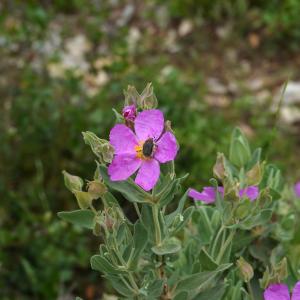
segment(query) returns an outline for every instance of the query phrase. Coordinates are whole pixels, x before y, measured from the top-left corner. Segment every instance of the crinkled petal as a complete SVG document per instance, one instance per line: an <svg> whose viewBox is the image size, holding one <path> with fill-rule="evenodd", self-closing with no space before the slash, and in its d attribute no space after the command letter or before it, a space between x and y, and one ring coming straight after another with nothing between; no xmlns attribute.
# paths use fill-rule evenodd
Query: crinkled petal
<svg viewBox="0 0 300 300"><path fill-rule="evenodd" d="M242 197L246 196L248 198L252 201L256 200L259 194L259 188L256 186L250 186L244 189L241 189L239 192L239 196Z"/></svg>
<svg viewBox="0 0 300 300"><path fill-rule="evenodd" d="M154 156L159 162L164 163L174 160L176 156L178 149L178 148L175 136L170 132L165 132L156 144L157 146Z"/></svg>
<svg viewBox="0 0 300 300"><path fill-rule="evenodd" d="M113 162L109 165L108 169L108 173L112 181L118 181L125 180L131 176L131 175L137 171L137 170L141 165L142 160L138 158L137 159L136 154L119 154L114 157Z"/></svg>
<svg viewBox="0 0 300 300"><path fill-rule="evenodd" d="M207 204L209 204L215 202L216 198L216 189L212 187L204 187L202 192L198 192L197 190L193 189L189 189L188 195L195 200L201 201ZM224 190L223 187L218 187L218 191L223 195L224 194Z"/></svg>
<svg viewBox="0 0 300 300"><path fill-rule="evenodd" d="M159 110L154 109L150 110L146 110L139 113L138 115L135 119L135 123L134 125L136 134L139 140L140 141L144 141L150 138L158 139L160 136L163 130L164 126L164 120L163 113Z"/></svg>
<svg viewBox="0 0 300 300"><path fill-rule="evenodd" d="M150 159L152 160L144 160L142 164L140 170L139 170L135 180L135 183L142 187L145 191L148 191L152 189L158 181L160 173L160 167L158 161L154 159Z"/></svg>
<svg viewBox="0 0 300 300"><path fill-rule="evenodd" d="M296 196L300 198L300 181L295 184L294 189Z"/></svg>
<svg viewBox="0 0 300 300"><path fill-rule="evenodd" d="M134 154L136 153L135 148L135 147L138 143L136 137L131 129L130 129L126 126L122 124L116 124L112 129L110 133L110 142L114 148L115 150L115 154L122 154L127 153Z"/></svg>
<svg viewBox="0 0 300 300"><path fill-rule="evenodd" d="M298 281L295 286L293 290L292 299L293 300L300 300L300 281Z"/></svg>
<svg viewBox="0 0 300 300"><path fill-rule="evenodd" d="M290 297L288 287L284 284L272 284L265 290L264 295L264 300L290 300Z"/></svg>

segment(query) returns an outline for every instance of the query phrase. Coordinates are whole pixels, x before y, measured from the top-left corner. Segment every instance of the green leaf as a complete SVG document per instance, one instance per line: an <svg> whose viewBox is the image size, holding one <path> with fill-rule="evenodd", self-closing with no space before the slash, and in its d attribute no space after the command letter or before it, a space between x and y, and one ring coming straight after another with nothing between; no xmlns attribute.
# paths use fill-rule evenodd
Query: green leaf
<svg viewBox="0 0 300 300"><path fill-rule="evenodd" d="M174 297L174 300L185 300L189 299L188 296L188 292L184 291L181 292Z"/></svg>
<svg viewBox="0 0 300 300"><path fill-rule="evenodd" d="M121 270L120 270L112 265L106 258L100 255L93 255L90 260L91 266L92 269L98 271L109 274L118 274L127 273Z"/></svg>
<svg viewBox="0 0 300 300"><path fill-rule="evenodd" d="M175 289L178 293L182 291L191 291L196 289L203 290L209 286L214 280L215 278L218 274L223 272L229 268L233 264L223 264L218 267L215 271L210 271L202 272L190 275L184 276L182 278L177 284L176 289Z"/></svg>
<svg viewBox="0 0 300 300"><path fill-rule="evenodd" d="M60 218L73 224L76 225L86 228L91 229L93 229L94 225L94 217L95 217L94 213L90 210L76 210L74 211L64 212L60 212L57 214Z"/></svg>
<svg viewBox="0 0 300 300"><path fill-rule="evenodd" d="M103 166L99 166L101 175L105 183L111 188L123 194L124 197L128 200L132 202L141 203L149 203L151 199L151 195L142 190L141 188L136 185L132 179L129 179L125 181L111 181L107 173L107 168Z"/></svg>
<svg viewBox="0 0 300 300"><path fill-rule="evenodd" d="M176 237L172 237L168 239L166 239L164 240L161 245L155 246L151 248L154 253L158 255L162 255L171 254L177 253L181 248L181 242Z"/></svg>
<svg viewBox="0 0 300 300"><path fill-rule="evenodd" d="M152 207L149 205L142 205L141 214L141 221L146 229L148 233L148 237L150 241L154 241L154 232L153 227L154 229L154 223L152 213Z"/></svg>
<svg viewBox="0 0 300 300"><path fill-rule="evenodd" d="M133 293L123 281L118 278L120 277L112 276L106 276L108 275L104 276L109 280L112 286L117 292L126 297L128 298L126 299L133 299Z"/></svg>
<svg viewBox="0 0 300 300"><path fill-rule="evenodd" d="M226 288L227 287L223 284L221 284L217 286L210 289L206 291L202 292L196 296L193 300L209 300L207 299L215 300L219 300L223 299L223 296L225 292Z"/></svg>
<svg viewBox="0 0 300 300"><path fill-rule="evenodd" d="M212 271L217 269L218 265L213 259L206 251L204 248L202 248L199 255L199 259L202 269L205 270Z"/></svg>
<svg viewBox="0 0 300 300"><path fill-rule="evenodd" d="M140 220L136 222L134 226L134 233L133 237L134 241L134 252L132 260L130 266L130 268L136 268L137 264L141 254L144 250L147 244L148 240L148 233L144 226L143 225Z"/></svg>
<svg viewBox="0 0 300 300"><path fill-rule="evenodd" d="M163 191L157 194L158 198L158 200L157 201L161 207L168 205L174 198L180 187L181 182L186 178L187 178L188 174L186 174L186 175L180 178L173 180L172 181L167 183L167 187L165 190L163 186Z"/></svg>
<svg viewBox="0 0 300 300"><path fill-rule="evenodd" d="M175 218L177 216L181 214L183 210L188 194L188 189L181 198L179 202L178 206L176 210L165 217L166 223L168 227L171 225Z"/></svg>
<svg viewBox="0 0 300 300"><path fill-rule="evenodd" d="M148 296L154 299L159 299L159 297L162 293L164 284L164 281L159 279L154 281L148 286L147 290L150 292L148 292Z"/></svg>
<svg viewBox="0 0 300 300"><path fill-rule="evenodd" d="M179 222L177 226L172 230L172 234L174 235L175 234L183 228L190 219L192 216L195 210L195 208L193 207L188 207L184 212L182 216L182 218L181 222Z"/></svg>

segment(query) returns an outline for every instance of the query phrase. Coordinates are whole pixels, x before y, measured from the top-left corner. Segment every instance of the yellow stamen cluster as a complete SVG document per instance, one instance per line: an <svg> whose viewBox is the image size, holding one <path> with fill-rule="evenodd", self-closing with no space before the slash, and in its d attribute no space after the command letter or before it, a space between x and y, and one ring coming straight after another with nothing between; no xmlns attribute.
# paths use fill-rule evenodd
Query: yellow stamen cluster
<svg viewBox="0 0 300 300"><path fill-rule="evenodd" d="M143 149L144 141L140 141L138 145L135 146L135 149L137 158L139 158L143 160L148 160L152 158L150 157L146 157L143 153Z"/></svg>

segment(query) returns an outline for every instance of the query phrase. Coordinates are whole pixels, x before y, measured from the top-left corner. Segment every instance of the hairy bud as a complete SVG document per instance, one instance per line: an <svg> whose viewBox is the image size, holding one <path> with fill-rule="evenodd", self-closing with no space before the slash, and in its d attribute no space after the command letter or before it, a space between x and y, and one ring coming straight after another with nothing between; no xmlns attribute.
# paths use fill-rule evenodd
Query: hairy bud
<svg viewBox="0 0 300 300"><path fill-rule="evenodd" d="M240 276L243 280L244 282L248 282L253 278L254 274L252 266L242 257L241 257L237 260L237 264L236 262L239 272Z"/></svg>
<svg viewBox="0 0 300 300"><path fill-rule="evenodd" d="M65 185L71 192L80 191L81 191L83 185L83 181L80 177L72 175L65 171L61 172L63 173Z"/></svg>
<svg viewBox="0 0 300 300"><path fill-rule="evenodd" d="M213 172L214 174L217 178L222 180L226 176L225 165L225 158L223 153L218 153L217 155L217 159L215 164L213 168Z"/></svg>
<svg viewBox="0 0 300 300"><path fill-rule="evenodd" d="M157 107L158 103L157 99L153 91L153 88L152 83L148 83L146 87L143 91L138 101L138 105L141 109L145 110L149 109L153 109Z"/></svg>

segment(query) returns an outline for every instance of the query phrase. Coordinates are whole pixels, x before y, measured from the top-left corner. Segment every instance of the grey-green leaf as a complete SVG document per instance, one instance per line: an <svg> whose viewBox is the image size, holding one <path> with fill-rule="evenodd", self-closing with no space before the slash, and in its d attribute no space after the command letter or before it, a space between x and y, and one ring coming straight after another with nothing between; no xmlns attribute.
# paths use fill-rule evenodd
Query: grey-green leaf
<svg viewBox="0 0 300 300"><path fill-rule="evenodd" d="M99 166L101 175L105 183L106 184L111 188L123 194L126 199L132 202L143 203L149 202L151 195L142 190L141 188L136 185L132 179L129 179L125 181L111 181L107 173L107 168L102 166Z"/></svg>
<svg viewBox="0 0 300 300"><path fill-rule="evenodd" d="M190 291L196 289L204 289L205 287L209 287L209 284L215 279L216 275L223 272L229 268L232 264L223 264L218 267L215 271L210 271L202 272L186 276L183 276L181 280L178 283L176 288L176 292L186 291Z"/></svg>
<svg viewBox="0 0 300 300"><path fill-rule="evenodd" d="M94 223L94 217L95 217L94 213L90 210L74 210L76 211L60 212L57 214L60 218L73 224L76 225L86 228L91 229L93 229Z"/></svg>
<svg viewBox="0 0 300 300"><path fill-rule="evenodd" d="M162 244L152 247L152 250L155 254L160 255L173 254L178 252L181 248L181 241L174 237L171 237L171 238L164 240Z"/></svg>

